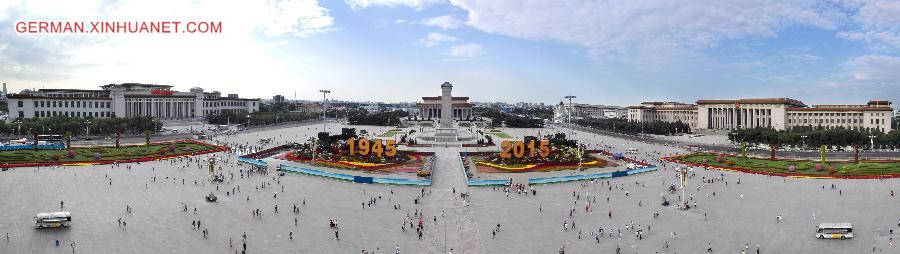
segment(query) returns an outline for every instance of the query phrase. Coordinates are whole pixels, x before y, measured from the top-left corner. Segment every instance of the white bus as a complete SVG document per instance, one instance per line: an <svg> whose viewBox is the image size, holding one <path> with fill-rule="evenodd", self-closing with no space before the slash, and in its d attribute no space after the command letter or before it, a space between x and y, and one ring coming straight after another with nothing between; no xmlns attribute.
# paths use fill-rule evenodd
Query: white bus
<svg viewBox="0 0 900 254"><path fill-rule="evenodd" d="M34 217L35 221L35 228L40 228L55 227L59 228L71 226L71 222L72 218L69 212L53 212L49 213L39 213Z"/></svg>
<svg viewBox="0 0 900 254"><path fill-rule="evenodd" d="M822 239L830 238L833 239L839 238L840 239L852 238L853 236L851 223L822 223L817 227L816 236L817 238Z"/></svg>

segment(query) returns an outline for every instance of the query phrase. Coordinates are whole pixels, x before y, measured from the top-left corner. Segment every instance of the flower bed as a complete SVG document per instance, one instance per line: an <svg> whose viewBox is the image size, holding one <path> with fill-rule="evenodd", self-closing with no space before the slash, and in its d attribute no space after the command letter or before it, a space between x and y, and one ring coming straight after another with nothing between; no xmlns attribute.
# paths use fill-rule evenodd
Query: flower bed
<svg viewBox="0 0 900 254"><path fill-rule="evenodd" d="M337 160L312 160L312 158L302 156L295 152L289 152L284 154L281 158L292 161L310 163L315 165L334 168L338 168L354 170L392 172L414 172L423 166L425 157L433 156L433 152L408 152L398 153L398 156L407 156L407 160L400 162L391 163L387 162L369 162L356 160L345 157Z"/></svg>
<svg viewBox="0 0 900 254"><path fill-rule="evenodd" d="M549 162L533 164L505 165L482 161L475 161L476 166L478 166L480 172L496 172L492 170L484 170L485 167L503 172L513 173L532 172L542 172L577 169L579 167L578 163L569 163L571 162L559 163ZM603 167L607 165L605 161L598 159L592 161L583 163L581 164L581 168L592 168Z"/></svg>
<svg viewBox="0 0 900 254"><path fill-rule="evenodd" d="M184 156L191 156L229 150L225 147L213 145L191 140L159 142L148 145L136 145L122 146L118 148L108 146L94 147L74 147L64 150L32 150L0 151L0 167L26 167L49 166L71 166L142 162L166 159Z"/></svg>
<svg viewBox="0 0 900 254"><path fill-rule="evenodd" d="M479 172L486 173L512 173L535 172L542 172L566 170L574 170L579 168L579 159L563 155L557 152L558 156L551 156L544 158L503 159L498 157L499 152L466 152L461 155L471 157ZM580 163L582 169L614 166L616 165L592 155L590 154L598 154L597 150L586 150L585 155Z"/></svg>
<svg viewBox="0 0 900 254"><path fill-rule="evenodd" d="M664 160L692 166L712 169L788 177L811 178L836 178L859 179L900 178L900 161L861 161L857 163L849 161L827 161L823 164L816 161L778 159L774 160L749 157L745 159L734 155L707 153L695 153L661 158Z"/></svg>

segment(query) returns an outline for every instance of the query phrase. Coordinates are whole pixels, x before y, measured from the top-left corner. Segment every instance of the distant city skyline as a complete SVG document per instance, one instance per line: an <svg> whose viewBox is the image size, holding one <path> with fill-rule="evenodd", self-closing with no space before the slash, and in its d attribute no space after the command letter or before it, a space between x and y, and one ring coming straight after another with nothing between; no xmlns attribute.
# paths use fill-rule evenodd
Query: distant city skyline
<svg viewBox="0 0 900 254"><path fill-rule="evenodd" d="M0 81L8 83L10 93L33 88L62 88L95 89L105 84L133 82L172 85L183 92L197 86L212 90L235 92L244 97L270 99L278 93L287 99L322 100L318 89L329 89L335 99L357 101L412 102L436 93L444 80L454 84L454 94L470 97L472 102L542 102L551 106L567 95L576 95L575 103L627 106L646 101L672 101L692 103L700 99L791 98L810 104L861 104L871 100L900 100L900 2L887 0L803 1L776 0L756 1L693 1L674 4L666 1L578 1L457 0L235 1L69 1L32 0L0 2L0 62ZM218 34L117 34L99 35L17 34L17 21L93 21L97 20L222 21L223 31Z"/></svg>

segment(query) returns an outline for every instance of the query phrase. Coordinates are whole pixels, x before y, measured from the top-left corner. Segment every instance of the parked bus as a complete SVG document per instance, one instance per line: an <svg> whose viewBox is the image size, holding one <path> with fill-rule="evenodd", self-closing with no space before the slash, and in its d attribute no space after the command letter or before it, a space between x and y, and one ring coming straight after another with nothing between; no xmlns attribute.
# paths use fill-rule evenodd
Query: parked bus
<svg viewBox="0 0 900 254"><path fill-rule="evenodd" d="M52 212L50 213L38 213L35 217L35 228L42 228L55 227L59 228L71 226L71 222L72 218L69 212Z"/></svg>
<svg viewBox="0 0 900 254"><path fill-rule="evenodd" d="M830 238L833 239L839 238L840 239L852 238L853 236L851 223L822 223L817 227L816 236L817 238L822 239Z"/></svg>
<svg viewBox="0 0 900 254"><path fill-rule="evenodd" d="M63 141L63 138L65 138L61 135L38 135L38 141Z"/></svg>

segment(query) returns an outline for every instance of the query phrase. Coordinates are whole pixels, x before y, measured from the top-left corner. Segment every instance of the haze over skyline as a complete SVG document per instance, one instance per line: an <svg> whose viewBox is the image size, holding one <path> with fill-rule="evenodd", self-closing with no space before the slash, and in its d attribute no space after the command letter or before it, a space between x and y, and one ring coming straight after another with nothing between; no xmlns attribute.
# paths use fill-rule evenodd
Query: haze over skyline
<svg viewBox="0 0 900 254"><path fill-rule="evenodd" d="M811 104L864 103L871 99L899 100L900 89L900 1L880 0L744 0L672 2L668 1L510 0L387 0L183 1L91 0L57 1L44 0L4 1L0 3L0 81L8 83L10 93L32 88L65 88L96 89L103 84L133 82L173 85L182 92L194 87L267 99L278 93L290 99L321 100L319 89L330 89L335 99L365 101L417 101L423 96L439 96L439 85L446 80L454 84L454 95L470 97L472 101L534 102L557 103L566 95L577 95L576 103L631 105L650 100L693 102L698 99L725 99L763 97L789 97ZM17 21L222 21L224 31L219 34L141 34L79 35L17 34L15 27Z"/></svg>

